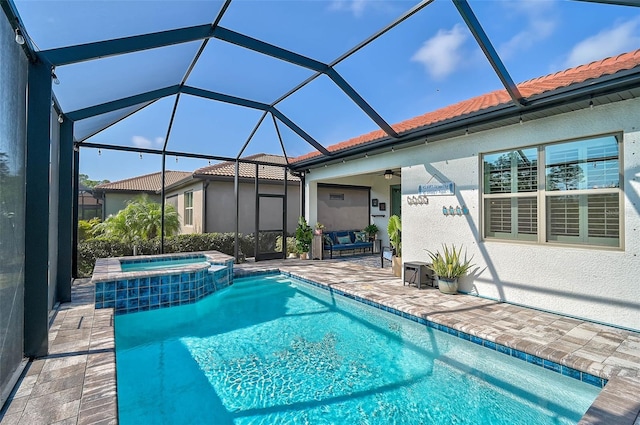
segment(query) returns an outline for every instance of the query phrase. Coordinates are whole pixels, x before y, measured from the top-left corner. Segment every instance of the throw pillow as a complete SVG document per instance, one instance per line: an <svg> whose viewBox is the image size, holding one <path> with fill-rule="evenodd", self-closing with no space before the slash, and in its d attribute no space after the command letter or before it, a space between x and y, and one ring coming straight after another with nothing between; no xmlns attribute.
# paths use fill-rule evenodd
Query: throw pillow
<svg viewBox="0 0 640 425"><path fill-rule="evenodd" d="M348 244L352 243L349 235L344 235L346 236L337 236L338 243L341 244Z"/></svg>
<svg viewBox="0 0 640 425"><path fill-rule="evenodd" d="M355 234L355 238L356 242L368 242L368 238L366 233L364 232L356 232Z"/></svg>

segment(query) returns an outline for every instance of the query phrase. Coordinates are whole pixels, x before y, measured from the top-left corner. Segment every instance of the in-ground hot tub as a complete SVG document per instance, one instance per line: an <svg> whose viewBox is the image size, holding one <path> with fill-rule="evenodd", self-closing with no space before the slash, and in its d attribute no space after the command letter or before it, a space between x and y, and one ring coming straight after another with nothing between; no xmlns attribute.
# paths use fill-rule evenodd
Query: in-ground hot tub
<svg viewBox="0 0 640 425"><path fill-rule="evenodd" d="M127 257L120 257L97 259L92 279L95 286L95 308L114 308L116 314L131 313L194 303L206 296L232 284L234 257L215 251Z"/></svg>

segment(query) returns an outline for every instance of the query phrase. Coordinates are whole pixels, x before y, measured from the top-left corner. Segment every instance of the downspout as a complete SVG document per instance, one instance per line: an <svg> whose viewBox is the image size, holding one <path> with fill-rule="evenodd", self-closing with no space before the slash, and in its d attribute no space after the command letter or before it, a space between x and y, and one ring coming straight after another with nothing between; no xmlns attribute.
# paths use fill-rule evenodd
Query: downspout
<svg viewBox="0 0 640 425"><path fill-rule="evenodd" d="M203 184L202 206L202 224L203 226L202 233L207 233L207 214L206 216L207 209L206 205L207 201L207 192L210 181L209 180L205 180Z"/></svg>

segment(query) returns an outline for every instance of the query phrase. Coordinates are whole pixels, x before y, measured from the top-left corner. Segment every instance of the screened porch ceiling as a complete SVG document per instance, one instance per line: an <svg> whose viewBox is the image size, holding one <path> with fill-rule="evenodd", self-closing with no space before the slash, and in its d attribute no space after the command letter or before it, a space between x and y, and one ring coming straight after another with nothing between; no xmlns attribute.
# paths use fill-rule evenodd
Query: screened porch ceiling
<svg viewBox="0 0 640 425"><path fill-rule="evenodd" d="M574 46L607 30L633 25L640 29L640 2L629 0L520 2L530 8L528 12L500 1L432 0L414 1L161 1L68 1L2 0L3 7L26 40L24 47L30 56L52 64L54 102L62 118L74 121L74 142L81 147L191 156L227 160L263 153L282 155L290 159L315 151L322 153L314 161L326 161L350 154L329 152L326 147L380 129L386 134L381 143L388 146L414 142L415 136L399 134L392 124L493 90L506 89L516 110L525 111L531 106L515 84L567 68L553 45L570 38ZM632 35L631 47L640 48L640 36Z"/></svg>

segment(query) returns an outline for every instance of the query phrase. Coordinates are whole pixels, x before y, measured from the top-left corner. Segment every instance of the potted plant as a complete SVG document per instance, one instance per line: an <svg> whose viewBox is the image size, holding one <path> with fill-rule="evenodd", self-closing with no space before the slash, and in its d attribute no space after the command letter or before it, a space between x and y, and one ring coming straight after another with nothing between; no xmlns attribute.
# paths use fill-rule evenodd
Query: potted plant
<svg viewBox="0 0 640 425"><path fill-rule="evenodd" d="M305 218L302 216L300 216L298 222L295 235L296 239L296 247L297 251L300 255L300 259L307 259L309 250L313 239L313 230L308 224Z"/></svg>
<svg viewBox="0 0 640 425"><path fill-rule="evenodd" d="M402 276L402 259L401 255L402 251L401 234L402 226L400 217L397 215L392 215L389 220L387 229L392 250L392 270L395 276L400 277Z"/></svg>
<svg viewBox="0 0 640 425"><path fill-rule="evenodd" d="M367 226L362 230L367 233L370 242L372 242L375 238L376 234L378 233L379 229L376 224L372 223Z"/></svg>
<svg viewBox="0 0 640 425"><path fill-rule="evenodd" d="M314 232L315 235L322 235L325 227L322 223L318 222L316 222Z"/></svg>
<svg viewBox="0 0 640 425"><path fill-rule="evenodd" d="M464 255L464 260L462 257L462 246L457 251L455 245L450 248L443 244L443 252L436 251L435 253L427 251L431 259L431 263L428 267L434 272L440 291L446 294L456 294L458 289L458 278L466 274L470 268L474 266L471 262L473 256L467 260L466 249Z"/></svg>

